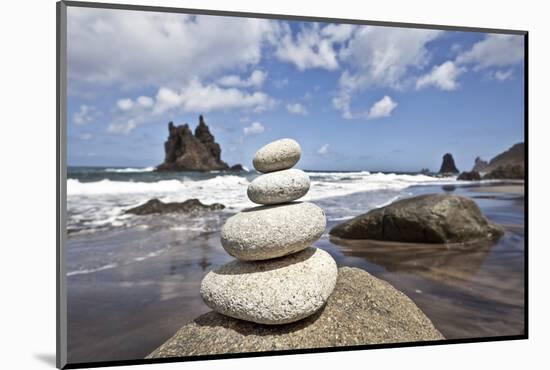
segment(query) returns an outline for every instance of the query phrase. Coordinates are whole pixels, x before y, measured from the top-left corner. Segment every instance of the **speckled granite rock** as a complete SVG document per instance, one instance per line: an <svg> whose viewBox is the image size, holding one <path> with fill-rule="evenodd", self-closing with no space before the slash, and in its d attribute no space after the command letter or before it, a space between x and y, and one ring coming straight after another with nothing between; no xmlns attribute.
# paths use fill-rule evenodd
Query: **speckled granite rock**
<svg viewBox="0 0 550 370"><path fill-rule="evenodd" d="M251 182L247 189L247 195L252 202L259 204L276 204L290 202L298 199L306 195L310 187L310 180L308 175L304 172L298 169L289 169L265 174L258 177Z"/></svg>
<svg viewBox="0 0 550 370"><path fill-rule="evenodd" d="M265 173L292 168L299 160L301 155L301 147L295 140L291 139L285 138L270 143L264 146L257 151L253 159L253 166L257 171Z"/></svg>
<svg viewBox="0 0 550 370"><path fill-rule="evenodd" d="M313 314L325 304L335 285L337 277L337 267L333 258L325 251L315 248L309 248L305 250L288 256L264 261L248 262L234 260L207 274L201 283L201 294L206 304L215 311L236 318L264 324L282 324L296 321Z"/></svg>
<svg viewBox="0 0 550 370"><path fill-rule="evenodd" d="M326 227L326 218L323 210L314 204L305 202L301 203L296 202L281 205L256 207L245 210L229 218L221 229L221 244L230 255L242 260L261 260L279 257L300 251L308 247L314 242L320 238Z"/></svg>
<svg viewBox="0 0 550 370"><path fill-rule="evenodd" d="M170 339L148 356L148 358L178 357L185 356L315 348L372 344L442 340L445 339L431 322L409 298L386 282L378 279L361 269L344 267L338 269L338 278L336 286L325 307L312 316L291 324L275 326L257 324L232 318L213 312L206 313L184 326Z"/></svg>

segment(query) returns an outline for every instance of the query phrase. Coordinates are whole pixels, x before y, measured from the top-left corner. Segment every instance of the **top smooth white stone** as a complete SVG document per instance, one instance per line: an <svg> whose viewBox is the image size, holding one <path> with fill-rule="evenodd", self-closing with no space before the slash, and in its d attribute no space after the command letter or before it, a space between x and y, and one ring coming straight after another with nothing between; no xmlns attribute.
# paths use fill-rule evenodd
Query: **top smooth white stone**
<svg viewBox="0 0 550 370"><path fill-rule="evenodd" d="M289 138L285 138L270 143L264 146L257 151L253 159L253 165L256 170L260 172L265 173L288 169L293 167L299 160L301 156L301 146L294 140Z"/></svg>

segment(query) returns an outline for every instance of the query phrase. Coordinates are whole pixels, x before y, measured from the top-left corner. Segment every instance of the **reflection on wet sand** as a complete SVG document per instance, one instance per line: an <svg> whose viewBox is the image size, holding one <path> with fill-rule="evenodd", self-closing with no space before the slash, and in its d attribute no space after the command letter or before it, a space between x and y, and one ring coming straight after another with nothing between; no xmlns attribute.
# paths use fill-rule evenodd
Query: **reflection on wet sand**
<svg viewBox="0 0 550 370"><path fill-rule="evenodd" d="M415 274L439 282L451 283L455 281L462 281L471 279L478 271L494 245L495 241L485 241L466 244L431 244L409 243L389 242L370 240L348 240L330 236L330 242L339 246L343 254L347 256L363 258L368 261L383 267L389 272L405 272Z"/></svg>

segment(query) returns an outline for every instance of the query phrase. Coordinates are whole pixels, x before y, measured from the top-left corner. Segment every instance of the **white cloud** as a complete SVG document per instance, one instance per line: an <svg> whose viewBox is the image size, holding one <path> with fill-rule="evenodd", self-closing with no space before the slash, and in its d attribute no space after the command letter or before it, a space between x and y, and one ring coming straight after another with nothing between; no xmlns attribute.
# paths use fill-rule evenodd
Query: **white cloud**
<svg viewBox="0 0 550 370"><path fill-rule="evenodd" d="M177 108L187 112L209 112L215 110L220 110L240 108L250 110L256 112L261 112L271 108L275 105L275 101L268 95L262 92L247 93L235 88L229 88L225 89L213 84L204 85L199 80L195 79L178 91L163 87L158 91L153 109L153 113L160 114L172 109Z"/></svg>
<svg viewBox="0 0 550 370"><path fill-rule="evenodd" d="M345 48L340 51L340 59L348 63L350 67L342 73L339 80L339 89L332 101L334 107L341 112L343 117L349 119L363 115L352 113L351 106L353 95L358 91L373 87L383 87L397 89L402 89L414 82L412 75L423 69L428 64L430 57L426 44L441 35L441 31L364 26L360 28L355 32Z"/></svg>
<svg viewBox="0 0 550 370"><path fill-rule="evenodd" d="M495 71L494 76L493 76L496 80L500 81L504 81L512 78L513 74L513 70L511 69L507 69L509 70L499 70Z"/></svg>
<svg viewBox="0 0 550 370"><path fill-rule="evenodd" d="M452 61L447 61L442 64L437 66L434 66L430 72L418 78L416 82L416 90L421 89L429 86L433 86L445 91L449 91L456 90L459 86L457 79L460 75L466 71L466 67L459 67Z"/></svg>
<svg viewBox="0 0 550 370"><path fill-rule="evenodd" d="M155 101L151 98L146 96L141 96L137 98L137 104L142 107L145 108L149 108L153 106L154 102Z"/></svg>
<svg viewBox="0 0 550 370"><path fill-rule="evenodd" d="M117 104L118 108L124 111L130 110L133 107L134 103L131 99L125 98L127 99L121 99L117 101Z"/></svg>
<svg viewBox="0 0 550 370"><path fill-rule="evenodd" d="M237 75L228 75L224 76L218 80L218 84L227 87L254 87L258 88L262 86L267 76L267 73L260 70L254 70L248 78L243 80Z"/></svg>
<svg viewBox="0 0 550 370"><path fill-rule="evenodd" d="M352 70L341 83L350 88L355 88L375 86L388 87L399 89L403 87L404 79L411 70L418 70L426 66L429 60L429 55L426 44L438 37L442 31L365 26L355 32L347 47L340 52L341 58L351 64Z"/></svg>
<svg viewBox="0 0 550 370"><path fill-rule="evenodd" d="M223 17L202 15L196 16L182 14L68 7L68 47L69 79L74 81L108 85L114 83L119 83L130 87L147 85L156 86L176 85L188 81L195 76L201 78L233 69L243 69L257 64L261 59L263 45L272 40L279 27L276 21L252 18Z"/></svg>
<svg viewBox="0 0 550 370"><path fill-rule="evenodd" d="M370 109L367 116L368 119L373 119L385 117L389 117L394 109L399 105L394 101L390 97L386 95L380 100L374 103Z"/></svg>
<svg viewBox="0 0 550 370"><path fill-rule="evenodd" d="M302 104L298 103L290 103L292 104L287 104L286 107L287 111L293 114L302 115L307 115L308 113L307 109Z"/></svg>
<svg viewBox="0 0 550 370"><path fill-rule="evenodd" d="M328 152L329 144L324 144L317 150L317 154L321 155L325 155L329 153Z"/></svg>
<svg viewBox="0 0 550 370"><path fill-rule="evenodd" d="M250 126L242 128L245 135L256 135L261 133L265 131L265 128L261 123L257 122L253 122Z"/></svg>
<svg viewBox="0 0 550 370"><path fill-rule="evenodd" d="M313 68L318 68L330 70L334 70L339 67L336 44L341 44L347 41L355 28L355 26L347 25L337 25L331 24L322 28L318 23L314 23L303 27L296 35L292 33L289 26L285 23L286 29L281 34L280 38L277 42L275 56L280 60L294 64L301 71Z"/></svg>
<svg viewBox="0 0 550 370"><path fill-rule="evenodd" d="M471 49L461 54L456 58L456 62L460 64L470 63L475 64L474 70L478 70L490 67L499 67L517 64L522 62L524 58L524 45L523 36L515 35L489 34L481 41L475 43Z"/></svg>
<svg viewBox="0 0 550 370"><path fill-rule="evenodd" d="M80 135L79 134L79 138L84 141L87 141L92 139L93 137L94 136L90 133L84 133Z"/></svg>
<svg viewBox="0 0 550 370"><path fill-rule="evenodd" d="M154 98L146 96L140 96L134 100L128 98L117 100L118 111L106 131L115 134L128 134L140 125L149 122L157 122L164 114L178 112L206 113L218 110L240 109L245 113L249 112L260 113L275 106L276 101L268 95L258 91L250 93L234 88L222 88L215 84L204 84L197 79L193 80L179 89L174 89L167 87L161 87Z"/></svg>
<svg viewBox="0 0 550 370"><path fill-rule="evenodd" d="M131 118L126 120L120 121L116 121L112 123L107 127L107 131L108 133L117 134L124 134L124 135L128 134L135 129L138 125L139 119L133 118Z"/></svg>
<svg viewBox="0 0 550 370"><path fill-rule="evenodd" d="M84 125L89 123L98 116L100 115L100 113L95 107L88 105L82 104L84 105L80 105L79 111L74 113L73 116L73 123L77 125Z"/></svg>

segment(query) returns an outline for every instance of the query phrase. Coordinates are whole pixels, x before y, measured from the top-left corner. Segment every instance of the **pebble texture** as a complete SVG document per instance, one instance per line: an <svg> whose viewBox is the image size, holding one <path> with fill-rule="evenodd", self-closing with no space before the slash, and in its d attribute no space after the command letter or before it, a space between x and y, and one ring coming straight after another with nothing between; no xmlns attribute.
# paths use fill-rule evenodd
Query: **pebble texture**
<svg viewBox="0 0 550 370"><path fill-rule="evenodd" d="M308 247L322 236L326 226L326 218L323 210L314 204L305 202L301 203L297 202L280 205L255 207L245 210L229 218L224 225L221 231L221 244L230 255L242 260L261 260L279 257L300 251Z"/></svg>
<svg viewBox="0 0 550 370"><path fill-rule="evenodd" d="M234 353L331 347L391 343L444 340L444 338L431 322L409 298L386 282L376 278L365 271L355 268L343 267L338 269L338 277L335 289L324 307L315 314L298 322L279 326L257 324L227 317L214 312L206 313L184 326L170 339L148 356L148 358L159 358Z"/></svg>
<svg viewBox="0 0 550 370"><path fill-rule="evenodd" d="M257 151L253 159L253 165L256 170L260 172L265 173L288 169L293 167L299 160L301 155L301 147L295 140L286 138L287 139L281 139L270 143L264 146Z"/></svg>
<svg viewBox="0 0 550 370"><path fill-rule="evenodd" d="M301 252L280 258L265 261L249 262L234 260L207 274L201 283L201 294L206 304L215 311L231 317L263 324L284 324L297 321L318 311L326 302L335 286L337 277L337 266L332 257L325 251L314 248L309 248Z"/></svg>
<svg viewBox="0 0 550 370"><path fill-rule="evenodd" d="M303 171L296 169L288 169L262 175L253 180L249 185L247 191L247 195L252 202L260 204L273 204L284 203L299 199L307 193L310 187L310 180L308 175Z"/></svg>

